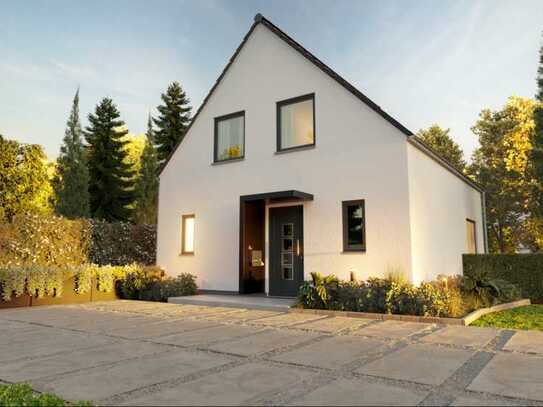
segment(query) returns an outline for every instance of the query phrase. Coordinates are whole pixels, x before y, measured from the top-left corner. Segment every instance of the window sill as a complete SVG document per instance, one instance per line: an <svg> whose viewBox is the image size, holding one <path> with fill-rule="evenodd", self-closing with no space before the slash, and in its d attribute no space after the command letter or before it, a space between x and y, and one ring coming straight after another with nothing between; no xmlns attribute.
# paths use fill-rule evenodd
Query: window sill
<svg viewBox="0 0 543 407"><path fill-rule="evenodd" d="M349 249L345 250L345 249L341 251L341 254L361 254L366 253L366 249Z"/></svg>
<svg viewBox="0 0 543 407"><path fill-rule="evenodd" d="M236 158L212 162L211 165L219 165L231 163L243 161L244 159L244 157L239 157L241 158Z"/></svg>
<svg viewBox="0 0 543 407"><path fill-rule="evenodd" d="M316 145L314 144L310 144L312 145L306 145L279 150L274 153L275 154L277 155L282 154L298 151L306 150L310 150L316 148Z"/></svg>
<svg viewBox="0 0 543 407"><path fill-rule="evenodd" d="M189 252L185 253L181 252L183 253L179 253L179 256L194 256L194 252Z"/></svg>

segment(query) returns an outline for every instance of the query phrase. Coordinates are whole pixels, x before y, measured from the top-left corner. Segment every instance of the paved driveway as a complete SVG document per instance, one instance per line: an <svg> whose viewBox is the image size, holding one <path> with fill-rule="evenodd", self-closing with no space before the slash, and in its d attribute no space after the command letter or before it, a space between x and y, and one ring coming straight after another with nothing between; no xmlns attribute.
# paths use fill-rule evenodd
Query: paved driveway
<svg viewBox="0 0 543 407"><path fill-rule="evenodd" d="M0 310L0 382L29 382L36 390L53 392L69 400L93 400L96 404L145 405L246 404L353 405L543 405L543 333L475 328L450 327L391 321L383 322L338 317L334 318L305 314L124 301L80 305Z"/></svg>

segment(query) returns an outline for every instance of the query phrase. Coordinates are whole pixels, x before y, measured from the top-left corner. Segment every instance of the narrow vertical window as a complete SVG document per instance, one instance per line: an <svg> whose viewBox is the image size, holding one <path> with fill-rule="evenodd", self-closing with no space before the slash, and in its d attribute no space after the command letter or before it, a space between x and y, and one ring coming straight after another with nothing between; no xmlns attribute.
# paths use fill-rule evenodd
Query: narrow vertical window
<svg viewBox="0 0 543 407"><path fill-rule="evenodd" d="M194 213L189 215L182 215L182 228L181 254L194 254L194 241L195 221L195 217Z"/></svg>
<svg viewBox="0 0 543 407"><path fill-rule="evenodd" d="M220 162L244 158L244 146L245 142L244 138L245 122L245 113L243 111L215 118L214 141L214 162Z"/></svg>
<svg viewBox="0 0 543 407"><path fill-rule="evenodd" d="M277 103L277 151L282 151L315 145L315 119L314 94L310 94L278 102Z"/></svg>
<svg viewBox="0 0 543 407"><path fill-rule="evenodd" d="M347 252L350 251L366 251L365 216L365 204L364 200L342 201L343 242L343 251Z"/></svg>
<svg viewBox="0 0 543 407"><path fill-rule="evenodd" d="M476 254L477 252L476 228L476 222L472 220L468 219L466 219L466 226L467 248L467 253L470 254Z"/></svg>

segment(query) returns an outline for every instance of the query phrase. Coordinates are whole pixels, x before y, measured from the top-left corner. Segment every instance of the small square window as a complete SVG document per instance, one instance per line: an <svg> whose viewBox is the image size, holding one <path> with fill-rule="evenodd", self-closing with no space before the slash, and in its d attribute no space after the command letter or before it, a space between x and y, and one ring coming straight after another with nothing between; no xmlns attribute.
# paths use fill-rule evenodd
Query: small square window
<svg viewBox="0 0 543 407"><path fill-rule="evenodd" d="M310 94L282 101L277 103L277 151L282 151L315 145L315 113L314 94Z"/></svg>
<svg viewBox="0 0 543 407"><path fill-rule="evenodd" d="M220 162L244 158L244 146L245 114L243 111L215 118L214 143L214 162Z"/></svg>
<svg viewBox="0 0 543 407"><path fill-rule="evenodd" d="M181 242L181 254L185 255L186 254L194 254L194 241L195 221L195 217L194 213L189 215L182 215L182 228L181 233L182 237Z"/></svg>
<svg viewBox="0 0 543 407"><path fill-rule="evenodd" d="M366 251L365 220L365 204L364 200L353 200L351 201L342 201L342 208L343 230L343 251Z"/></svg>

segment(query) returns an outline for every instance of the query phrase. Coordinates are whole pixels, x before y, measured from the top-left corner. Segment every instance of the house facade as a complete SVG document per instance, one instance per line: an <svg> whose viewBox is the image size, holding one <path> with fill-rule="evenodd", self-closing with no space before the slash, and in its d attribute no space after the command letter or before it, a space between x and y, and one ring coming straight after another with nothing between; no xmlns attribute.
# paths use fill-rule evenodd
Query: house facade
<svg viewBox="0 0 543 407"><path fill-rule="evenodd" d="M408 130L263 16L257 15L251 28L196 114L184 138L164 167L160 176L157 261L172 276L186 271L197 276L199 287L204 290L243 293L263 292L276 296L294 296L303 279L308 279L311 272L334 274L343 279L383 276L390 272L400 272L416 283L439 276L462 273L462 253L485 252L484 193L480 188L429 149Z"/></svg>

